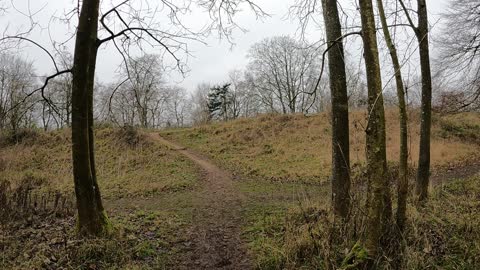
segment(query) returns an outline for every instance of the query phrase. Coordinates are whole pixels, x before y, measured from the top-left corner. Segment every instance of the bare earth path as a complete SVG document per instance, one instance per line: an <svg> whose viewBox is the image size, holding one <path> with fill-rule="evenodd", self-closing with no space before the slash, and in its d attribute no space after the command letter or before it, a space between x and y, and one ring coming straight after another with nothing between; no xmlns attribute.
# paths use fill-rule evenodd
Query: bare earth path
<svg viewBox="0 0 480 270"><path fill-rule="evenodd" d="M191 243L191 247L182 259L181 265L177 267L182 269L252 269L250 261L247 255L246 248L241 239L242 209L245 198L239 191L235 190L233 183L232 175L216 166L206 158L172 142L166 140L155 133L151 133L152 138L158 142L168 146L173 150L179 151L182 154L193 161L201 167L202 171L202 187L195 196L194 201L195 206L193 220L193 226L188 233Z"/></svg>

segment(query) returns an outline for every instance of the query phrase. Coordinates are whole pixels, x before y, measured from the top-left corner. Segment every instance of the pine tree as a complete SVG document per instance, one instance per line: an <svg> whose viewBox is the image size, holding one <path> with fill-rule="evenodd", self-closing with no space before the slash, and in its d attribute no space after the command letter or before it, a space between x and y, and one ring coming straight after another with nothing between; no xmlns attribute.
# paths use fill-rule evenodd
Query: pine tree
<svg viewBox="0 0 480 270"><path fill-rule="evenodd" d="M231 103L230 83L228 83L221 86L216 86L212 88L209 93L207 99L207 105L209 110L210 116L210 120L215 119L220 119L224 121L228 121L228 109Z"/></svg>

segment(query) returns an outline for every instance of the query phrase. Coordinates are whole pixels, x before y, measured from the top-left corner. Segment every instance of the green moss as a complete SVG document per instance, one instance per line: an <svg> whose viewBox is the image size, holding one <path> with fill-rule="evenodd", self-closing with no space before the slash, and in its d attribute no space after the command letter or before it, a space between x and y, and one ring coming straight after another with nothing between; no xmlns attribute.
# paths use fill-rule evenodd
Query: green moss
<svg viewBox="0 0 480 270"><path fill-rule="evenodd" d="M105 210L103 210L100 214L100 218L102 225L102 234L105 236L110 236L115 232L115 228L113 223L109 218Z"/></svg>
<svg viewBox="0 0 480 270"><path fill-rule="evenodd" d="M103 237L107 238L113 235L115 231L115 228L111 220L109 219L107 214L105 210L104 210L99 213L98 219L100 228L99 232L94 236L99 237ZM76 222L76 231L78 235L83 236L91 236L92 232L84 231L82 229L79 222L79 220L77 217Z"/></svg>
<svg viewBox="0 0 480 270"><path fill-rule="evenodd" d="M341 269L347 270L348 269L358 269L360 266L365 264L368 259L368 253L366 249L359 243L361 242L357 242L352 248L351 250L344 259L341 264Z"/></svg>

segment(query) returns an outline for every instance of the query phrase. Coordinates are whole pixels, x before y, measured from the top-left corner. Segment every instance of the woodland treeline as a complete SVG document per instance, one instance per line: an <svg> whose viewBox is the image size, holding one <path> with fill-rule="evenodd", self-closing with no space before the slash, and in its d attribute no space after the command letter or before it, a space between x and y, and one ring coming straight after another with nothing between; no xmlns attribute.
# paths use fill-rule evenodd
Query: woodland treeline
<svg viewBox="0 0 480 270"><path fill-rule="evenodd" d="M301 38L288 36L277 36L264 39L251 46L248 56L249 63L245 69L232 69L222 82L205 82L187 89L176 84L169 76L172 72L165 65L160 54L151 53L128 57L118 73L118 79L112 82L104 81L97 76L94 88L94 118L99 123L108 123L121 126L125 125L155 128L173 126L186 126L216 120L234 119L240 117L253 117L262 113L316 113L328 110L331 106L328 70L324 67L328 62L324 43L308 42ZM432 66L435 88L433 95L434 108L443 112L454 112L479 109L478 68L475 19L457 20L456 15L473 13L475 1L460 3L451 3L448 12L442 14L444 28L433 39L433 62ZM33 62L7 50L1 54L2 71L0 124L3 129L13 129L36 127L47 130L71 126L71 74L61 74L51 79L42 94L36 93L26 98L31 90L42 86L44 79L34 67ZM349 59L348 54L345 60L349 108L365 108L367 104L367 83L364 68L361 64L361 55L354 55ZM417 70L412 70L418 59L414 54L418 47L412 46L400 52L403 59L396 59L404 71L407 106L414 108L419 106L421 98L421 78ZM393 43L411 42L411 36L401 33L406 26L401 21L408 23L408 18L398 10L393 10L393 3L387 3L387 16L396 16L398 26L388 28L399 36ZM393 69L382 74L387 81L383 93L385 104L394 107L399 103L394 84ZM214 88L226 86L224 112L212 112L209 106L215 94ZM72 65L73 55L67 51L57 51L54 56L59 66L65 69ZM385 67L392 68L387 52L388 46L384 40L378 40L384 50L380 56ZM359 41L355 40L343 40L352 52ZM305 6L292 6L292 11L301 12ZM381 19L377 16L377 26L381 25ZM458 30L452 32L452 26Z"/></svg>
<svg viewBox="0 0 480 270"><path fill-rule="evenodd" d="M168 82L168 72L163 66L161 56L152 54L129 58L127 64L120 66L119 81L107 83L98 78L94 87L94 116L97 123L106 123L121 126L127 125L154 128L173 126L181 127L218 120L230 120L242 117L252 117L264 113L318 113L326 110L330 101L327 76L320 77L322 61L321 50L287 36L279 36L265 39L251 47L249 56L250 62L245 70L232 69L225 81L202 83L189 90ZM3 88L2 127L14 129L35 127L47 130L71 126L71 74L60 75L50 81L44 90L45 101L39 92L24 100L29 90L41 86L42 80L37 78L33 63L12 54L4 53L2 59ZM364 107L366 103L366 83L358 72L353 71L348 74L350 107ZM65 52L59 56L65 68L72 64L72 56ZM217 111L212 107L215 98L222 99L222 111ZM216 88L224 88L223 98Z"/></svg>
<svg viewBox="0 0 480 270"><path fill-rule="evenodd" d="M426 0L406 1L362 0L349 4L332 0L315 1L297 0L290 4L289 16L301 22L300 37L283 36L266 38L250 47L249 63L245 70L232 70L226 81L201 84L194 89L184 89L166 80L171 69L184 70L181 53L185 52L188 38L200 39L204 33L195 33L185 28L177 16L170 16L169 21L177 30L163 30L160 21L143 21L139 8L127 0L99 13L100 0L84 0L78 10L78 23L74 37L76 41L74 53L47 52L55 65L55 72L38 79L32 63L6 51L1 54L0 128L15 130L26 127L50 129L70 126L72 131L73 170L78 212L78 230L80 235L101 235L109 232L112 228L102 202L96 178L93 128L95 124L108 123L154 128L169 126L181 126L218 120L223 121L265 113L312 113L329 110L332 118L332 208L340 231L352 221L352 195L349 156L349 109L364 108L367 112L365 132L366 142L366 172L368 194L364 206L366 230L349 256L356 257L355 267L373 268L385 257L390 245L388 236L393 232L401 234L405 232L408 185L408 142L407 107L421 110L420 145L413 200L420 208L428 198L430 167L430 144L432 113L434 109L449 113L479 109L480 83L480 3L476 0L451 0L443 16L444 23L438 37L431 37L431 24ZM267 16L269 12L261 9L261 3L251 0L200 0L191 2L208 14L211 20L207 31L228 37L236 26L233 20L241 5L260 16ZM395 191L387 173L385 116L384 111L386 105L394 105L399 109L400 139L399 173ZM124 58L118 81L105 83L95 75L98 48L112 42ZM324 40L311 42L304 38L309 24L319 24L324 30ZM161 53L147 53L137 56L128 53L130 46L145 46L143 42L154 44ZM10 48L19 42L35 43L23 33L3 36L2 43ZM165 8L174 14L191 6L176 6L168 1L161 1Z"/></svg>

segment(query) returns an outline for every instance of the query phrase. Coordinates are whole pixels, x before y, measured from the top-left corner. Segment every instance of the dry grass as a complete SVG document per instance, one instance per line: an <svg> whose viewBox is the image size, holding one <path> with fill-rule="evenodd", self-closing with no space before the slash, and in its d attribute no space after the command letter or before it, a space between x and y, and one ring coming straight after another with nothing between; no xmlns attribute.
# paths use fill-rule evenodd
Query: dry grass
<svg viewBox="0 0 480 270"><path fill-rule="evenodd" d="M76 219L72 216L61 218L51 215L40 216L36 215L32 216L28 222L12 224L7 230L0 226L0 269L171 269L175 268L175 256L183 251L172 248L180 241L186 241L185 227L186 223L182 216L164 211L129 211L115 214L112 218L116 228L116 233L107 238L85 239L78 239L74 231Z"/></svg>
<svg viewBox="0 0 480 270"><path fill-rule="evenodd" d="M343 268L352 248L365 232L363 204L356 204L353 217L347 226L342 228L335 223L328 205L328 197L304 197L295 204L275 205L271 202L249 209L249 223L245 231L256 265L256 269L357 269L355 268ZM478 215L480 191L480 175L466 179L453 180L445 185L436 187L429 201L424 207L417 208L410 203L408 207L408 221L404 237L391 233L393 237L388 240L390 251L378 264L377 269L397 269L399 257L403 259L403 266L399 269L480 269L480 216ZM401 254L399 246L402 242L405 246L405 252Z"/></svg>
<svg viewBox="0 0 480 270"><path fill-rule="evenodd" d="M145 136L140 136L135 144L123 143L124 139L123 134L111 129L96 130L96 157L98 180L105 198L115 198L153 195L158 193L175 191L189 188L194 184L197 177L197 170L193 163L177 153L170 151L167 147L150 142ZM12 145L0 149L0 179L7 180L12 184L12 188L19 184L26 175L30 175L43 182L39 189L44 192L51 191L58 191L70 195L73 191L73 181L71 159L71 146L69 130L61 130L49 133L40 133L33 143Z"/></svg>
<svg viewBox="0 0 480 270"><path fill-rule="evenodd" d="M38 132L20 141L2 140L7 142L0 150L0 269L169 269L174 268L179 256L184 253L182 243L187 241L186 227L191 226L192 210L192 192L198 178L198 168L191 162L176 152L154 142L146 135L132 129L96 129L96 151L97 173L108 213L115 228L115 234L108 238L90 239L77 239L75 232L75 222L73 200L73 184L69 129L46 133ZM63 194L60 198L67 198L69 203L65 208L63 201L57 202L57 194Z"/></svg>
<svg viewBox="0 0 480 270"><path fill-rule="evenodd" d="M306 117L302 115L264 115L254 119L241 119L226 123L220 123L184 129L166 130L162 135L208 155L228 168L247 175L265 179L284 181L316 182L327 179L330 173L331 156L330 119L326 113ZM442 133L443 127L440 122L444 117L437 116L432 131L431 160L434 167L458 164L478 157L480 148L479 144L458 136L446 136ZM351 113L350 119L351 163L364 163L364 150L366 113L358 111ZM396 109L392 108L386 111L387 127L387 156L389 160L394 162L398 159L399 139L399 128ZM418 112L412 110L409 114L410 141L409 146L411 166L415 166L418 158L419 124L419 117ZM480 114L470 113L460 116L455 116L469 122L480 123Z"/></svg>
<svg viewBox="0 0 480 270"><path fill-rule="evenodd" d="M334 220L328 207L330 198L328 185L314 185L329 177L331 160L330 123L327 113L308 117L297 115L264 115L254 119L241 119L231 122L214 124L184 129L165 130L162 135L209 156L225 167L251 177L238 183L239 188L253 200L246 208L245 218L247 222L245 235L257 269L338 269L351 248L365 230L362 197L366 190L357 190L357 214L352 226L341 231L339 236L333 234ZM449 206L444 197L438 197L438 188L434 193L434 197L426 208L419 210L409 205L409 228L405 258L408 262L404 269L477 269L475 258L480 256L478 229L474 229L472 234L463 232L479 226L478 220L472 219L472 206L478 206L473 197L461 195L467 188L448 200L454 204L469 204L466 208ZM480 115L473 113L451 116L435 116L433 124L431 157L434 170L445 167L453 168L479 157L480 145L476 140L475 134L479 134ZM359 189L366 186L361 184L364 159L364 132L366 113L354 111L351 115L350 133L352 162ZM392 179L395 179L395 164L398 157L399 139L399 128L396 110L390 109L386 111L387 125L387 154L390 164ZM418 111L409 112L410 142L409 146L411 167L415 166L418 156L419 120ZM396 262L386 259L382 268L391 269ZM453 249L448 255L445 251L445 246ZM393 241L398 248L400 237ZM470 244L467 239L476 239L476 243ZM440 244L436 244L436 236L441 238ZM469 181L478 184L478 177ZM477 188L473 196L479 196ZM275 180L273 182L257 180ZM457 220L466 220L466 224ZM449 232L455 237L449 238Z"/></svg>

